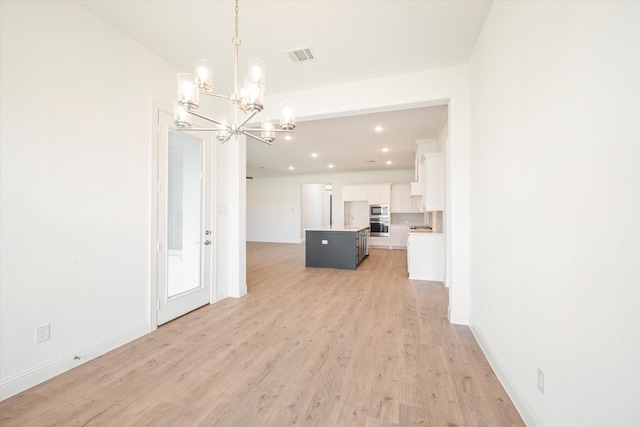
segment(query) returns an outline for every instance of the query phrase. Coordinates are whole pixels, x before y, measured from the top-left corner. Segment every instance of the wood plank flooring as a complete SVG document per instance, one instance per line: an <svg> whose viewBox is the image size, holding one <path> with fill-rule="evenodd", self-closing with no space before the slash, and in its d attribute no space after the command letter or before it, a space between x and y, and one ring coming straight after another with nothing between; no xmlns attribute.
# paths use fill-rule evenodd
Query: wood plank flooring
<svg viewBox="0 0 640 427"><path fill-rule="evenodd" d="M483 355L468 327L451 325L447 319L447 291L441 283L407 280L405 251L373 249L356 271L304 268L304 245L247 243L249 294L239 300L230 298L195 311L165 325L154 332L0 403L1 426L270 426L310 425L315 426L521 426L525 425Z"/></svg>

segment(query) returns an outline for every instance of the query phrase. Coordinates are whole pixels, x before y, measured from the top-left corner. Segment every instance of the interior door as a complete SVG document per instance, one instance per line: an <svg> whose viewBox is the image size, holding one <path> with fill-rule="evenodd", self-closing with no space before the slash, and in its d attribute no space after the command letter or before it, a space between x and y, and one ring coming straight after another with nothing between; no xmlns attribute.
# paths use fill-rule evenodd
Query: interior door
<svg viewBox="0 0 640 427"><path fill-rule="evenodd" d="M211 226L211 167L210 154L211 144L206 141L211 136L206 133L182 132L176 131L173 125L173 117L166 113L160 111L159 116L157 160L158 182L157 211L157 324L160 325L211 302L211 265L213 241Z"/></svg>

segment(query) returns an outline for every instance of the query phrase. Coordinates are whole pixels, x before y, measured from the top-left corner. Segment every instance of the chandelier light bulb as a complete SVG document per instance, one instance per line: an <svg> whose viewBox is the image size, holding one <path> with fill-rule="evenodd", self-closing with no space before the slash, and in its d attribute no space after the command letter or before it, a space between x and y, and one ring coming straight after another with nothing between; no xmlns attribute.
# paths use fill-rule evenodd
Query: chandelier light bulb
<svg viewBox="0 0 640 427"><path fill-rule="evenodd" d="M185 107L176 99L174 102L174 122L176 126L181 127L187 127L191 126L190 117Z"/></svg>
<svg viewBox="0 0 640 427"><path fill-rule="evenodd" d="M180 73L178 76L178 102L188 110L196 110L199 106L199 94L197 78L196 76L188 73Z"/></svg>
<svg viewBox="0 0 640 427"><path fill-rule="evenodd" d="M263 98L264 90L258 83L254 82L248 77L246 77L244 82L243 101L244 106L250 111L261 111L263 108Z"/></svg>
<svg viewBox="0 0 640 427"><path fill-rule="evenodd" d="M199 86L201 90L207 91L211 91L212 88L213 68L212 64L207 61L202 59L196 61L195 66L195 73L198 79Z"/></svg>
<svg viewBox="0 0 640 427"><path fill-rule="evenodd" d="M280 128L283 130L293 130L295 127L295 105L289 101L285 101L281 103Z"/></svg>
<svg viewBox="0 0 640 427"><path fill-rule="evenodd" d="M251 83L257 84L260 88L265 89L265 62L259 58L255 58L250 60L248 66L248 78Z"/></svg>
<svg viewBox="0 0 640 427"><path fill-rule="evenodd" d="M264 121L262 124L262 129L261 136L265 141L269 142L269 143L274 141L275 139L274 124L269 121Z"/></svg>

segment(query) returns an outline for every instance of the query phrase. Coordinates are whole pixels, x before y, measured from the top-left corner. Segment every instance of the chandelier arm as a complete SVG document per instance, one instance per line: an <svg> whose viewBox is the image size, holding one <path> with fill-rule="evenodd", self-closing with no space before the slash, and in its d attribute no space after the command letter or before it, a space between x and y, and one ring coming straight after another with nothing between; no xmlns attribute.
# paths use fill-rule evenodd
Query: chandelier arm
<svg viewBox="0 0 640 427"><path fill-rule="evenodd" d="M248 131L259 132L273 132L290 133L294 133L294 131L292 130L277 129L275 128L271 129L257 128L245 128L244 130Z"/></svg>
<svg viewBox="0 0 640 427"><path fill-rule="evenodd" d="M247 116L243 122L237 126L240 129L242 129L246 123L247 123L259 112L258 110L254 110L249 116Z"/></svg>
<svg viewBox="0 0 640 427"><path fill-rule="evenodd" d="M200 93L201 94L202 94L214 97L226 99L227 100L231 100L232 98L231 96L227 95L218 94L211 92L201 90Z"/></svg>
<svg viewBox="0 0 640 427"><path fill-rule="evenodd" d="M239 130L241 133L247 136L257 140L263 143L268 145L272 145L272 143L267 141L264 139L255 135L253 135L244 130Z"/></svg>
<svg viewBox="0 0 640 427"><path fill-rule="evenodd" d="M248 114L248 111L244 106L241 101L237 100L239 101L235 101L235 105L245 114Z"/></svg>
<svg viewBox="0 0 640 427"><path fill-rule="evenodd" d="M208 121L218 125L220 126L224 126L227 130L232 130L231 126L225 123L221 122L200 114L193 111L187 110L188 113L192 115ZM223 129L215 129L215 130L219 131Z"/></svg>
<svg viewBox="0 0 640 427"><path fill-rule="evenodd" d="M214 128L194 127L178 127L177 126L176 131L183 132L188 132L195 131L193 132L200 131L208 131L219 132L220 130L221 129Z"/></svg>

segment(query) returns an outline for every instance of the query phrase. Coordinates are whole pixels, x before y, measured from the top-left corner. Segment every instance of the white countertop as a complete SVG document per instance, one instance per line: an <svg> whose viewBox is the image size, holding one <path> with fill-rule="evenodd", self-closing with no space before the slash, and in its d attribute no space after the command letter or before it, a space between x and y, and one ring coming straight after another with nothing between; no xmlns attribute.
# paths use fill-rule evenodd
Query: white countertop
<svg viewBox="0 0 640 427"><path fill-rule="evenodd" d="M333 225L335 226L328 226L309 228L305 229L305 231L336 231L357 232L369 228L369 226L351 226L347 227L343 226L337 226Z"/></svg>
<svg viewBox="0 0 640 427"><path fill-rule="evenodd" d="M421 229L413 230L409 229L408 232L408 234L426 234L441 235L444 233L440 232L434 232L433 230L429 230Z"/></svg>

